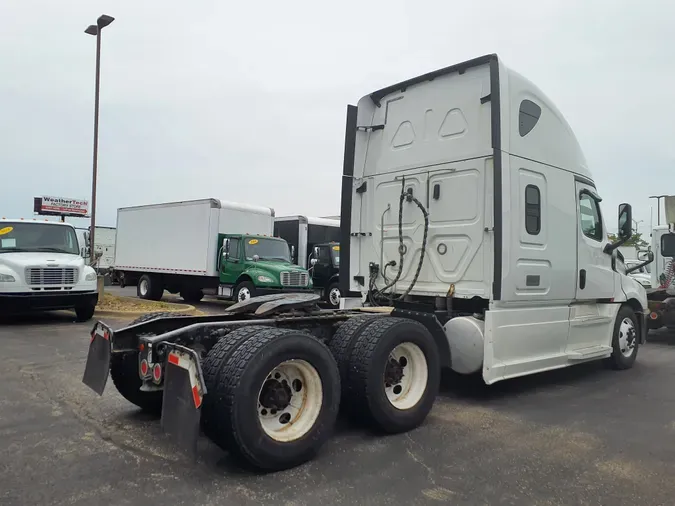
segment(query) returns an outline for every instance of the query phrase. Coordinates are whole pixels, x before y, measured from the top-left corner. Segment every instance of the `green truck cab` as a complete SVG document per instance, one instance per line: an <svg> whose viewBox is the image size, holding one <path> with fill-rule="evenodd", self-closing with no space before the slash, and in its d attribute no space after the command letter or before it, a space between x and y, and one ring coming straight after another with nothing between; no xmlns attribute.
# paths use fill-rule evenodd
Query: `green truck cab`
<svg viewBox="0 0 675 506"><path fill-rule="evenodd" d="M313 287L311 277L306 269L291 263L292 255L287 242L280 238L258 235L249 235L219 234L219 242L222 246L219 251L219 283L218 296L229 297L238 302L246 300L252 297L285 291L293 292L311 291Z"/></svg>

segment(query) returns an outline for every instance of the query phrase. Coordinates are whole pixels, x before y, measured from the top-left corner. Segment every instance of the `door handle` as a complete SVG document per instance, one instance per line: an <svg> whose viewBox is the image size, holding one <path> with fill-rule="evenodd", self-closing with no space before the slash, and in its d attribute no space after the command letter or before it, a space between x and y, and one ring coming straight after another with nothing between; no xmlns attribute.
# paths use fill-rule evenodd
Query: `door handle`
<svg viewBox="0 0 675 506"><path fill-rule="evenodd" d="M584 289L585 288L586 280L586 271L585 269L581 269L579 273L579 287L580 289Z"/></svg>

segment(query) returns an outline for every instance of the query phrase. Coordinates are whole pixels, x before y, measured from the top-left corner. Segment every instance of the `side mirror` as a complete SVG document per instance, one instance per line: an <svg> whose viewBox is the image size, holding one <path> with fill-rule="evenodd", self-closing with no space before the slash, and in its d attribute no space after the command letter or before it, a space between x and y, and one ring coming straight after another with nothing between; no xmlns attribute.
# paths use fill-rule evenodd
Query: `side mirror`
<svg viewBox="0 0 675 506"><path fill-rule="evenodd" d="M258 262L260 258L259 255L255 254L254 254L252 258L254 262Z"/></svg>
<svg viewBox="0 0 675 506"><path fill-rule="evenodd" d="M603 250L605 254L610 254L620 246L630 239L633 233L632 228L632 208L630 204L624 203L619 205L618 216L618 240L613 243L607 243Z"/></svg>
<svg viewBox="0 0 675 506"><path fill-rule="evenodd" d="M295 247L294 245L290 245L291 261L294 261L295 259Z"/></svg>
<svg viewBox="0 0 675 506"><path fill-rule="evenodd" d="M230 243L230 239L228 238L224 238L223 241L223 248L224 256L226 260L229 258Z"/></svg>
<svg viewBox="0 0 675 506"><path fill-rule="evenodd" d="M312 258L310 261L311 266L314 267L318 261L318 259L316 258Z"/></svg>
<svg viewBox="0 0 675 506"><path fill-rule="evenodd" d="M626 242L631 237L633 232L632 227L632 208L630 204L623 203L619 205L618 220L618 238Z"/></svg>
<svg viewBox="0 0 675 506"><path fill-rule="evenodd" d="M646 253L647 259L641 263L634 266L628 269L626 269L626 274L630 274L631 273L639 270L650 263L654 261L654 255L652 251L651 250Z"/></svg>

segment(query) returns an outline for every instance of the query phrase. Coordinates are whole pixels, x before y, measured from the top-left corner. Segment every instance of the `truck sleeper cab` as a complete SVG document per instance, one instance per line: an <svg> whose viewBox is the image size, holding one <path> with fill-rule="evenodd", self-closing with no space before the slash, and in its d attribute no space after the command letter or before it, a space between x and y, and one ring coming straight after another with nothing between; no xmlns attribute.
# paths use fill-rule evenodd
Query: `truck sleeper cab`
<svg viewBox="0 0 675 506"><path fill-rule="evenodd" d="M600 196L574 134L558 109L535 85L503 64L496 55L489 55L396 84L366 96L348 110L348 142L344 169L342 209L342 265L343 297L353 297L343 307L368 301L380 305L422 303L433 309L446 308L443 324L450 350L446 364L463 373L481 372L487 383L616 354L616 338L627 314L631 330L644 340L647 301L643 286L617 269L614 250L632 234L625 222L631 207L624 204L620 218L621 242L607 245L607 229ZM631 362L638 349L622 342Z"/></svg>
<svg viewBox="0 0 675 506"><path fill-rule="evenodd" d="M481 373L486 383L597 359L606 359L616 370L632 367L645 334L646 290L618 268L614 251L631 236L631 207L622 203L618 215L619 241L609 245L599 195L570 127L545 95L527 80L506 68L496 55L489 55L378 90L348 108L341 202L340 277L342 297L340 310L319 310L317 294L273 294L238 302L219 315L197 316L148 315L117 331L100 322L94 327L83 381L100 395L110 374L120 394L139 407L161 411L163 428L193 453L201 430L218 444L260 470L289 469L312 458L325 442L341 408L383 433L402 433L420 425L431 410L439 387L441 367L449 367L462 374ZM231 237L222 244L228 255L235 255Z"/></svg>

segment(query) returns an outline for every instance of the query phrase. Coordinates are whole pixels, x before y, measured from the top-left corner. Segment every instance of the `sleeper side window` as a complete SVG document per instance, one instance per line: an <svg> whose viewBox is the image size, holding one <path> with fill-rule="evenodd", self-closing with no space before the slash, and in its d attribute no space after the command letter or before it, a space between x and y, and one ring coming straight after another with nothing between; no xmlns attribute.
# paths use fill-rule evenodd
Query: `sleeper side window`
<svg viewBox="0 0 675 506"><path fill-rule="evenodd" d="M541 115L541 107L533 102L526 99L521 102L519 110L519 133L522 138L529 133L535 126L539 120Z"/></svg>
<svg viewBox="0 0 675 506"><path fill-rule="evenodd" d="M541 230L541 197L539 188L534 185L527 185L525 189L525 225L527 233L531 235L538 235Z"/></svg>
<svg viewBox="0 0 675 506"><path fill-rule="evenodd" d="M602 220L598 203L592 196L586 193L582 193L579 198L580 214L580 224L583 234L593 240L600 242L603 240Z"/></svg>

